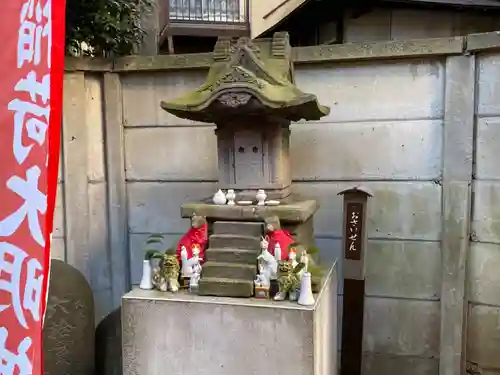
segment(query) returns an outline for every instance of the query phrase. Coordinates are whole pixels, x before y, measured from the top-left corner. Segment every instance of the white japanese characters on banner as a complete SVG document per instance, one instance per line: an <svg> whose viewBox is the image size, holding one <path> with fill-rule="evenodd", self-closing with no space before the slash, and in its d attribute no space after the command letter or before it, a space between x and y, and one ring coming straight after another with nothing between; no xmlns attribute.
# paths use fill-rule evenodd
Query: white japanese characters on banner
<svg viewBox="0 0 500 375"><path fill-rule="evenodd" d="M2 201L0 208L0 375L21 375L42 374L42 327L46 301L49 254L57 176L52 171L57 170L60 120L62 103L61 86L63 70L64 12L64 1L52 0L9 0L4 6L0 28L4 41L0 58L0 141L2 160L0 167L0 194ZM58 37L57 49L53 49L53 35ZM58 147L49 151L49 143ZM54 18L52 10L57 10L58 17ZM54 83L60 88L54 91ZM57 28L53 28L55 19ZM56 67L51 66L54 60Z"/></svg>

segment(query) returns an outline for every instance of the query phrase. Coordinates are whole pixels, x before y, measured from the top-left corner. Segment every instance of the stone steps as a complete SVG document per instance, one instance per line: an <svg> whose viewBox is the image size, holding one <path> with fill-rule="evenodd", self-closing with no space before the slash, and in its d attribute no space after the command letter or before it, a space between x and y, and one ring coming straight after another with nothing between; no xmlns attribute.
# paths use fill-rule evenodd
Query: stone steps
<svg viewBox="0 0 500 375"><path fill-rule="evenodd" d="M209 238L209 246L212 248L216 248L220 249L225 248L229 248L245 250L249 250L260 251L260 237L254 236L239 235L229 234L212 234Z"/></svg>
<svg viewBox="0 0 500 375"><path fill-rule="evenodd" d="M255 264L245 264L231 263L219 262L207 261L203 266L203 278L220 278L235 279L254 280L257 273L257 269Z"/></svg>
<svg viewBox="0 0 500 375"><path fill-rule="evenodd" d="M263 230L263 223L228 221L218 221L213 223L212 229L213 233L209 238L209 247L205 254L206 262L203 266L203 270L199 285L199 295L229 297L251 297L254 292L254 282L257 272L257 258L260 252L260 243Z"/></svg>
<svg viewBox="0 0 500 375"><path fill-rule="evenodd" d="M198 294L206 296L235 297L249 298L249 297L253 296L254 290L254 282L249 280L214 277L204 277L200 280L199 285Z"/></svg>
<svg viewBox="0 0 500 375"><path fill-rule="evenodd" d="M256 265L257 259L259 252L254 250L243 249L229 248L214 248L210 247L206 252L206 261L209 262L228 263L245 264Z"/></svg>
<svg viewBox="0 0 500 375"><path fill-rule="evenodd" d="M263 223L253 222L234 222L218 221L213 224L213 234L220 234L239 235L256 237L260 238L263 233Z"/></svg>

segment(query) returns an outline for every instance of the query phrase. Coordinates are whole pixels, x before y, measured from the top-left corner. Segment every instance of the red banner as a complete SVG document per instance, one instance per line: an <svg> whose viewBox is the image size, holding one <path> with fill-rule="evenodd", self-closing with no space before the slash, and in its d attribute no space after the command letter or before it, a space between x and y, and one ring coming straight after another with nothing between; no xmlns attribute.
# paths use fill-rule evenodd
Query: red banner
<svg viewBox="0 0 500 375"><path fill-rule="evenodd" d="M42 375L42 328L45 311L50 261L50 236L52 232L59 157L60 133L62 109L62 88L64 56L64 0L7 0L2 5L2 20L0 26L0 34L3 39L0 55L0 198L0 375Z"/></svg>

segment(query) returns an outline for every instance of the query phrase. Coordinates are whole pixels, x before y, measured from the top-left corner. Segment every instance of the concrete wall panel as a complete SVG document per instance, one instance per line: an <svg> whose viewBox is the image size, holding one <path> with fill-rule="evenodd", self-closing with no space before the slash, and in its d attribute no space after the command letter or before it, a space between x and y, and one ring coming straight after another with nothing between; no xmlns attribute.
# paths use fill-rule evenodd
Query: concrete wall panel
<svg viewBox="0 0 500 375"><path fill-rule="evenodd" d="M102 75L93 75L85 74L85 97L87 133L88 147L88 177L89 181L105 181L104 154L104 138L103 125L104 105L102 91Z"/></svg>
<svg viewBox="0 0 500 375"><path fill-rule="evenodd" d="M323 105L331 106L331 113L320 121L325 122L343 122L385 120L396 120L441 118L443 114L444 70L442 61L436 60L413 59L409 60L388 62L359 62L355 64L323 64L318 66L310 65L301 65L296 67L296 84L301 90L315 94Z"/></svg>
<svg viewBox="0 0 500 375"><path fill-rule="evenodd" d="M391 11L392 14L390 27L392 40L406 40L426 38L431 38L450 37L454 35L455 14L450 11L445 11L437 12L434 10L410 9L395 9Z"/></svg>
<svg viewBox="0 0 500 375"><path fill-rule="evenodd" d="M202 85L206 77L206 70L199 71L181 71L161 73L135 73L122 76L123 94L123 104L124 126L168 126L191 125L195 122L181 119L169 114L160 107L160 102L173 99L197 88Z"/></svg>
<svg viewBox="0 0 500 375"><path fill-rule="evenodd" d="M377 9L373 11L355 18L349 17L344 18L344 41L349 43L356 42L362 42L383 41L391 39L390 35L391 13L390 9Z"/></svg>
<svg viewBox="0 0 500 375"><path fill-rule="evenodd" d="M477 63L478 68L477 95L477 114L481 116L494 116L500 114L500 55L497 53L483 53L478 56Z"/></svg>
<svg viewBox="0 0 500 375"><path fill-rule="evenodd" d="M500 308L496 307L480 305L472 305L469 310L468 332L467 343L467 354L468 360L478 363L483 368L496 371L500 371L499 341L500 339Z"/></svg>
<svg viewBox="0 0 500 375"><path fill-rule="evenodd" d="M58 259L62 261L66 261L66 257L65 240L64 238L57 238L53 237L51 243L51 258Z"/></svg>
<svg viewBox="0 0 500 375"><path fill-rule="evenodd" d="M366 295L371 296L398 298L409 298L427 300L439 300L441 284L441 270L442 264L441 259L440 246L438 242L420 242L386 241L374 240L368 242L366 266Z"/></svg>
<svg viewBox="0 0 500 375"><path fill-rule="evenodd" d="M411 40L425 38L432 38L447 37L494 31L498 29L498 17L488 12L477 13L465 12L460 10L412 9L391 9L387 7L378 7L355 18L348 15L344 18L344 42L365 42L396 40Z"/></svg>
<svg viewBox="0 0 500 375"><path fill-rule="evenodd" d="M218 180L217 157L217 145L214 127L176 127L174 128L128 128L125 132L125 146L126 178L130 180L175 180L179 181L194 180Z"/></svg>
<svg viewBox="0 0 500 375"><path fill-rule="evenodd" d="M368 229L371 238L400 239L406 239L432 241L439 240L441 228L441 187L433 182L344 182L326 183L297 183L293 185L293 191L301 196L319 200L320 208L315 217L315 227L316 235L325 236L341 237L342 225L342 198L337 195L341 190L361 184L371 190L374 195L370 202Z"/></svg>
<svg viewBox="0 0 500 375"><path fill-rule="evenodd" d="M343 123L321 123L297 124L292 127L291 146L292 177L297 180L315 180L319 179L336 180L395 179L439 179L441 172L442 135L442 120L422 120L420 121L410 121Z"/></svg>
<svg viewBox="0 0 500 375"><path fill-rule="evenodd" d="M475 241L494 243L500 243L500 183L481 181L477 181L474 185L474 198L473 211L472 232L472 236Z"/></svg>
<svg viewBox="0 0 500 375"><path fill-rule="evenodd" d="M368 352L390 354L396 356L410 356L428 358L435 358L439 350L440 303L436 301L421 301L375 298L367 298L365 302L365 321L364 350Z"/></svg>
<svg viewBox="0 0 500 375"><path fill-rule="evenodd" d="M64 238L65 233L64 222L64 184L58 184L57 189L56 201L55 206L54 216L53 231L53 237L58 238Z"/></svg>
<svg viewBox="0 0 500 375"><path fill-rule="evenodd" d="M109 232L107 218L107 211L106 184L102 183L96 183L88 185L89 197L89 247L91 256L89 260L91 267L91 279L90 281L94 291L100 291L111 288L111 268L108 243Z"/></svg>
<svg viewBox="0 0 500 375"><path fill-rule="evenodd" d="M438 375L439 371L439 359L433 358L424 358L408 356L395 356L380 354L365 354L363 360L363 367L362 371L363 375L397 374L432 375Z"/></svg>
<svg viewBox="0 0 500 375"><path fill-rule="evenodd" d="M180 206L182 203L195 201L212 196L217 191L215 183L158 183L154 182L150 183L137 182L135 183L128 183L127 188L128 195L129 229L132 233L184 233L188 229L190 224L188 219L182 219L180 215Z"/></svg>
<svg viewBox="0 0 500 375"><path fill-rule="evenodd" d="M477 123L476 150L476 168L475 175L476 179L500 180L500 163L498 162L500 159L500 117L495 117L491 118L478 118Z"/></svg>
<svg viewBox="0 0 500 375"><path fill-rule="evenodd" d="M481 243L472 243L470 251L469 270L469 285L468 287L469 293L468 297L470 301L476 303L500 306L500 245Z"/></svg>
<svg viewBox="0 0 500 375"><path fill-rule="evenodd" d="M373 297L406 298L429 300L435 300L439 299L441 284L441 256L439 242L369 240L366 255L366 295ZM339 261L337 272L339 279L339 294L343 294L342 249L342 239L316 237L316 244L320 250L320 255L322 262L330 262L336 259Z"/></svg>

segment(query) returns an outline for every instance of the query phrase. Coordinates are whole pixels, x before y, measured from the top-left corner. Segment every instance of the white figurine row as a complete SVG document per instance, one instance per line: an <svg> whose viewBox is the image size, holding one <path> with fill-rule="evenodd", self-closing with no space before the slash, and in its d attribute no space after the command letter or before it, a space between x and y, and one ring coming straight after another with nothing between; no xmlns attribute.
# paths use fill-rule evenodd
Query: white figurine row
<svg viewBox="0 0 500 375"><path fill-rule="evenodd" d="M258 273L257 278L254 283L258 287L262 287L269 288L271 280L277 280L277 271L278 261L281 260L281 253L280 246L277 242L275 249L275 256L272 255L268 250L269 243L263 236L260 244L261 248L261 254L257 258L259 275ZM279 258L276 257L276 249L279 249Z"/></svg>
<svg viewBox="0 0 500 375"><path fill-rule="evenodd" d="M278 263L282 258L282 251L279 243L276 243L274 251L274 257L268 250L269 243L263 236L260 243L261 249L261 253L258 257L258 273L257 277L254 281L255 286L258 287L269 288L272 280L276 280L278 271ZM302 253L300 261L305 266L297 275L301 281L299 298L297 302L301 305L309 306L314 305L315 301L312 291L311 279L311 275L308 271L308 267L309 259L307 253ZM296 259L296 251L289 251L288 260L292 265L294 269L299 263Z"/></svg>
<svg viewBox="0 0 500 375"><path fill-rule="evenodd" d="M234 205L237 203L235 202L236 196L234 189L229 189L226 194L220 189L213 195L213 203L217 205ZM266 204L267 195L263 189L259 189L256 194L257 204L258 206L262 206ZM277 202L276 200L271 202ZM248 201L243 201L246 202Z"/></svg>
<svg viewBox="0 0 500 375"><path fill-rule="evenodd" d="M198 287L201 276L202 268L201 262L204 261L199 257L200 251L198 248L193 248L193 252L192 257L188 259L187 249L183 246L181 248L181 277L190 279L189 284L190 290L194 290ZM153 272L150 260L143 260L143 272L139 288L146 290L150 290L154 288L152 281Z"/></svg>
<svg viewBox="0 0 500 375"><path fill-rule="evenodd" d="M199 281L201 276L202 268L201 262L204 260L199 256L200 252L198 248L193 249L192 257L188 259L188 255L187 250L184 245L181 248L181 277L190 279L189 284L189 289L197 289Z"/></svg>

